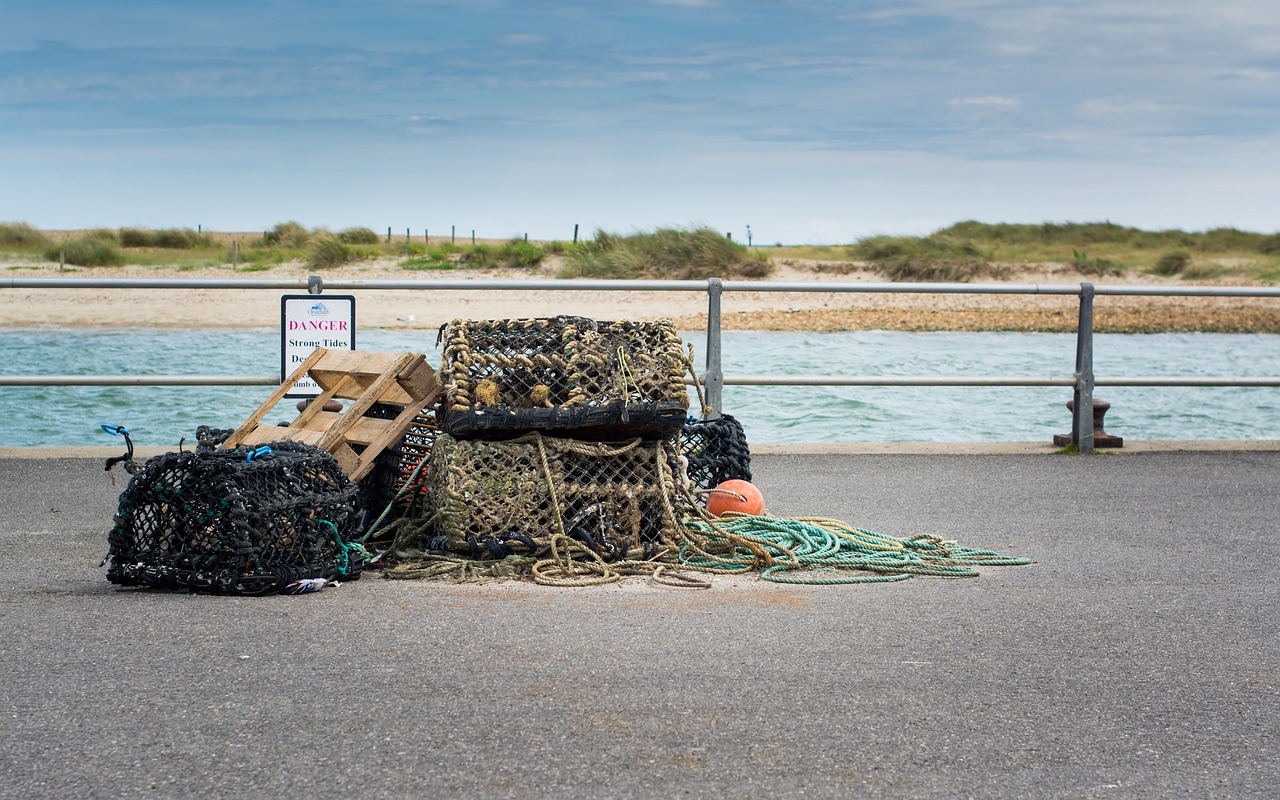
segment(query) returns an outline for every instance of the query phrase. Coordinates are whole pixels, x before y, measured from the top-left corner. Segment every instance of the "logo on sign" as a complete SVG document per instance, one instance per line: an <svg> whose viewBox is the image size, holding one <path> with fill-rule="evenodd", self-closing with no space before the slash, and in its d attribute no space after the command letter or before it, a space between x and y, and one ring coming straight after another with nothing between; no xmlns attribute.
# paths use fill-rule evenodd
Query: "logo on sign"
<svg viewBox="0 0 1280 800"><path fill-rule="evenodd" d="M328 316L330 312L327 306L322 302L317 301L317 302L310 306L307 313L312 316Z"/></svg>

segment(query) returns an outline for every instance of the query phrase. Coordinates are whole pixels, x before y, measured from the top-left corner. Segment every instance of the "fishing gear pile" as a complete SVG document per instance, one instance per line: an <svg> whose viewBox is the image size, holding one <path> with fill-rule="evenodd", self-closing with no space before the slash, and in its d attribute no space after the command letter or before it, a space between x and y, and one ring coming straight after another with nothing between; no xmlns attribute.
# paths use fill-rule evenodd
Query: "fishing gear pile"
<svg viewBox="0 0 1280 800"><path fill-rule="evenodd" d="M456 320L443 328L445 396L440 413L442 432L433 443L420 498L394 526L393 554L403 561L385 572L388 577L444 576L472 580L488 577L531 577L542 582L581 584L654 569L672 558L689 504L678 440L687 417L686 358L678 334L670 322L599 322L579 316L544 319L477 321Z"/></svg>
<svg viewBox="0 0 1280 800"><path fill-rule="evenodd" d="M685 358L678 333L670 322L598 322L584 317L560 316L554 318L480 321L456 320L440 329L445 361L441 373L446 389L442 412L442 430L455 438L509 438L533 431L578 439L617 440L639 436L646 439L665 438L675 434L685 422L689 400L684 382Z"/></svg>
<svg viewBox="0 0 1280 800"><path fill-rule="evenodd" d="M147 460L133 475L121 496L109 538L108 581L124 586L146 586L218 594L257 595L311 591L331 581L358 579L367 557L363 547L354 543L360 514L356 488L331 454L308 444L284 441L254 448L216 449L227 434L203 428L197 435L201 445L194 451L170 452Z"/></svg>

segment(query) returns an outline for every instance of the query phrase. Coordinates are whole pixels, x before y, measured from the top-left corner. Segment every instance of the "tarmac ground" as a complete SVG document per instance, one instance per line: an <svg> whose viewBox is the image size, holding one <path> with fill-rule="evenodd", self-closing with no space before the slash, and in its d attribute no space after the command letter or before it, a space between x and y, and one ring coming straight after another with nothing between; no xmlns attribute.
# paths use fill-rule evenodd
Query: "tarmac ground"
<svg viewBox="0 0 1280 800"><path fill-rule="evenodd" d="M922 532L1033 560L1029 566L983 567L979 578L929 578L856 586L798 586L718 576L710 589L673 589L638 578L603 587L564 589L517 583L472 585L383 579L375 574L310 595L242 598L118 588L105 580L106 535L125 476L114 487L99 458L0 456L0 797L858 797L1276 797L1280 792L1280 543L1280 450L1141 451L1085 457L1010 451L1001 454L764 452L753 457L754 478L777 516L827 516L898 537Z"/></svg>

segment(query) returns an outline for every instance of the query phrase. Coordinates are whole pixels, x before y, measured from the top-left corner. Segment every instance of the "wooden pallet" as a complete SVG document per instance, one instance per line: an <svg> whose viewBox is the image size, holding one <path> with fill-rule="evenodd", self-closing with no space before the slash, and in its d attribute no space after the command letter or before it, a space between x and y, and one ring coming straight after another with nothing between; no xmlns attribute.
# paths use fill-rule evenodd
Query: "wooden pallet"
<svg viewBox="0 0 1280 800"><path fill-rule="evenodd" d="M331 453L353 481L358 481L370 471L378 454L401 439L419 411L437 400L442 390L434 370L426 364L424 355L411 352L374 352L317 348L279 387L224 443L223 448L260 445L274 441L289 440L313 444ZM322 390L288 426L265 424L261 421L298 382L309 375ZM365 416L375 403L400 407L400 412L393 420ZM353 401L341 412L323 411L324 403L332 398Z"/></svg>

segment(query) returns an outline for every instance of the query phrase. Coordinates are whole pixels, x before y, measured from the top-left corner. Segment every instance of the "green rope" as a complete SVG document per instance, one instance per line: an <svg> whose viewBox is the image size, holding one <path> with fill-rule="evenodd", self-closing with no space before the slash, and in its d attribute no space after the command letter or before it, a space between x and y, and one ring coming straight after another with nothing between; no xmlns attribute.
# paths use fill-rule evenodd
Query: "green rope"
<svg viewBox="0 0 1280 800"><path fill-rule="evenodd" d="M739 515L716 520L714 524L704 520L688 519L684 524L710 541L735 537L763 546L771 562L761 572L762 579L790 584L835 584L898 581L916 575L951 577L978 577L976 566L1029 565L1029 559L1005 556L992 551L963 547L927 534L901 539L827 519L785 519L776 517ZM744 572L759 566L759 555L736 549L724 556L715 556L682 546L678 559L681 565L705 571Z"/></svg>
<svg viewBox="0 0 1280 800"><path fill-rule="evenodd" d="M369 527L359 541L363 544L378 527L392 510L394 506L415 482L422 469L427 463L430 457L429 450L419 461L405 481L381 513Z"/></svg>
<svg viewBox="0 0 1280 800"><path fill-rule="evenodd" d="M351 557L354 552L359 558L356 569L361 565L368 562L370 558L370 553L360 542L344 543L335 524L325 519L320 519L316 521L332 529L339 550L336 567L339 577L347 577L352 571Z"/></svg>

